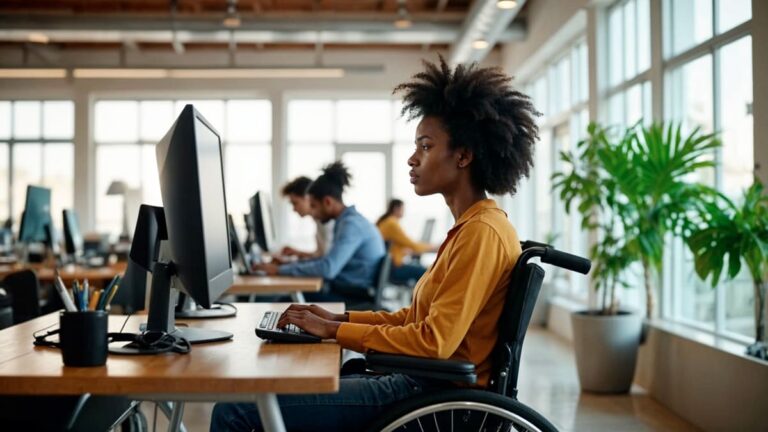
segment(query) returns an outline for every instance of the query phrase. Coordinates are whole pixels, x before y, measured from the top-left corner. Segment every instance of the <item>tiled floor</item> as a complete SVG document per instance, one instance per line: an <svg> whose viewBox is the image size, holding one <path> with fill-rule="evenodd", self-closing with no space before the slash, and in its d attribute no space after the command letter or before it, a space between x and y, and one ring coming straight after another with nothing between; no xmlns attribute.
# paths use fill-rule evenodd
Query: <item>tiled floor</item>
<svg viewBox="0 0 768 432"><path fill-rule="evenodd" d="M631 395L595 395L580 392L572 350L569 344L547 331L536 329L529 331L524 350L519 399L534 408L555 424L562 432L579 431L639 432L654 431L666 431L685 432L698 430L643 393L640 389L634 389ZM184 424L190 432L207 431L213 404L191 403L185 407ZM144 404L144 410L152 431L153 405ZM158 412L157 425L158 430L166 430L167 420Z"/></svg>

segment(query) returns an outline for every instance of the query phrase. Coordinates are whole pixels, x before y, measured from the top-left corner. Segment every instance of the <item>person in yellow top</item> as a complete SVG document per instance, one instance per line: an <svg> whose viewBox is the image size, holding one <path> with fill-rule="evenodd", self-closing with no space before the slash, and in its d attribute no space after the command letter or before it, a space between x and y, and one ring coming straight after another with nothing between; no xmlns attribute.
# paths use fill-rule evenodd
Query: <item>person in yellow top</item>
<svg viewBox="0 0 768 432"><path fill-rule="evenodd" d="M437 249L431 245L413 241L405 232L400 225L399 221L404 215L404 201L397 199L391 199L388 204L386 212L378 219L376 225L385 241L389 246L389 250L392 260L392 267L389 281L395 284L412 286L427 270L417 261L405 262L405 257L413 253L421 253Z"/></svg>
<svg viewBox="0 0 768 432"><path fill-rule="evenodd" d="M533 165L534 145L539 136L535 118L538 114L528 97L511 88L510 79L500 69L458 65L453 71L440 56L439 65L425 62L426 70L415 75L412 81L399 85L394 91L404 93L404 113L420 120L416 132L414 152L408 160L411 181L418 196L441 194L456 221L438 250L436 261L416 284L412 305L395 312L369 311L334 314L316 305L291 305L280 317L278 327L294 324L312 334L336 341L344 348L362 352L371 350L413 356L470 361L477 366L478 386L487 386L491 364L491 352L497 338L497 322L509 287L511 272L521 252L519 240L506 215L487 194L515 193L520 179L528 174ZM392 403L421 393L438 390L451 384L401 374L342 374L338 393L277 396L287 430L361 431ZM215 405L211 423L211 431L263 430L258 411L252 403L224 403Z"/></svg>

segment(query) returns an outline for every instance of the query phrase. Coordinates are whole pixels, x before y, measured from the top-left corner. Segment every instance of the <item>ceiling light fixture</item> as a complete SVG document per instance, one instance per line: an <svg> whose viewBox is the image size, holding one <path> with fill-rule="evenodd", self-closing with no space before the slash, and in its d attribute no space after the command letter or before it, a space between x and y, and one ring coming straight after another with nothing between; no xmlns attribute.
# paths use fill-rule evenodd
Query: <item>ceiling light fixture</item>
<svg viewBox="0 0 768 432"><path fill-rule="evenodd" d="M472 42L472 48L479 50L480 50L488 48L489 44L486 40L482 39L479 39Z"/></svg>
<svg viewBox="0 0 768 432"><path fill-rule="evenodd" d="M227 5L227 14L223 21L222 20L222 25L230 29L237 28L241 26L241 20L236 7L236 0L228 0Z"/></svg>
<svg viewBox="0 0 768 432"><path fill-rule="evenodd" d="M294 78L341 78L345 76L345 70L341 68L273 68L191 69L181 68L169 69L147 68L128 68L124 69L106 68L84 68L73 70L73 77L80 79L162 79L166 78L175 79L233 79Z"/></svg>
<svg viewBox="0 0 768 432"><path fill-rule="evenodd" d="M247 79L270 78L343 78L346 72L340 68L234 68L232 69L174 69L168 70L169 77L180 79Z"/></svg>
<svg viewBox="0 0 768 432"><path fill-rule="evenodd" d="M518 6L518 2L514 0L498 0L496 6L500 9L513 9Z"/></svg>
<svg viewBox="0 0 768 432"><path fill-rule="evenodd" d="M28 34L28 41L34 43L46 44L49 43L50 39L48 36L43 33L35 32Z"/></svg>
<svg viewBox="0 0 768 432"><path fill-rule="evenodd" d="M395 27L399 29L403 29L410 28L413 24L410 18L410 16L407 10L406 5L404 0L399 1L399 5L397 15L398 13L398 17L393 23Z"/></svg>
<svg viewBox="0 0 768 432"><path fill-rule="evenodd" d="M87 68L85 69L73 69L73 78L102 79L145 79L168 78L168 71L165 69L136 68Z"/></svg>
<svg viewBox="0 0 768 432"><path fill-rule="evenodd" d="M58 78L66 78L67 74L66 69L43 69L21 68L9 68L7 69L0 69L0 79L8 78L35 79Z"/></svg>

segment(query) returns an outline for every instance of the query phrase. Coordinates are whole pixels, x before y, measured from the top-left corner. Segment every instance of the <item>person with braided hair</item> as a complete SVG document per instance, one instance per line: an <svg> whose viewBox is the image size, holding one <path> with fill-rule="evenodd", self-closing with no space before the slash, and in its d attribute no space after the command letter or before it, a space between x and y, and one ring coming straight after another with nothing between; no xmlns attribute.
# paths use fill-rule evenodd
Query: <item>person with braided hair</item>
<svg viewBox="0 0 768 432"><path fill-rule="evenodd" d="M479 387L487 386L492 362L491 353L497 339L497 326L514 266L522 250L517 235L506 215L487 194L514 194L522 177L528 176L533 165L534 146L539 136L535 118L538 114L529 97L511 88L510 78L497 68L481 68L476 65L449 67L441 56L437 64L425 62L425 70L394 89L403 95L403 114L420 120L416 131L414 152L408 160L410 180L418 196L441 194L456 221L438 251L435 262L416 284L412 305L395 312L371 311L335 314L315 305L291 305L281 316L277 326L293 324L314 335L335 340L344 348L361 352L374 351L412 356L469 361L476 365ZM277 397L289 431L329 430L338 431L359 431L395 402L421 393L439 390L451 384L401 374L376 375L375 374L342 374L338 394L284 395ZM226 404L215 405L211 426L212 431L230 431L263 430L254 404Z"/></svg>
<svg viewBox="0 0 768 432"><path fill-rule="evenodd" d="M307 187L312 217L323 225L335 220L331 245L324 255L297 262L282 264L271 263L254 265L254 269L264 271L269 275L308 276L322 277L328 284L322 293L306 293L307 301L342 301L350 305L368 298L368 288L372 286L380 260L386 253L383 239L375 226L357 211L355 207L345 205L342 198L344 188L350 185L351 175L341 161L337 161L323 168L323 173Z"/></svg>

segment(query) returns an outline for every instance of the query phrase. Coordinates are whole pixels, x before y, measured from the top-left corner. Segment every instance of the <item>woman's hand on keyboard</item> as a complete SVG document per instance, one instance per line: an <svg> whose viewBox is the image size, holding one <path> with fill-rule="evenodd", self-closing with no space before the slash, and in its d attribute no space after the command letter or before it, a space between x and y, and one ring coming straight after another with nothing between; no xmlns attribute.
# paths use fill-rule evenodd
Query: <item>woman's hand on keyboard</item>
<svg viewBox="0 0 768 432"><path fill-rule="evenodd" d="M283 314L284 316L287 311L302 311L306 310L314 314L323 319L331 321L344 322L348 322L349 318L348 314L335 314L317 305L313 304L309 305L303 304L291 304L288 308Z"/></svg>
<svg viewBox="0 0 768 432"><path fill-rule="evenodd" d="M306 332L325 339L335 339L340 322L325 319L313 313L309 309L299 310L289 310L284 311L277 324L277 327L282 329L289 324L293 324L300 328Z"/></svg>

